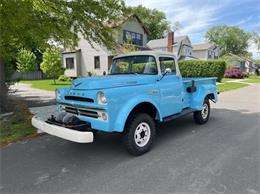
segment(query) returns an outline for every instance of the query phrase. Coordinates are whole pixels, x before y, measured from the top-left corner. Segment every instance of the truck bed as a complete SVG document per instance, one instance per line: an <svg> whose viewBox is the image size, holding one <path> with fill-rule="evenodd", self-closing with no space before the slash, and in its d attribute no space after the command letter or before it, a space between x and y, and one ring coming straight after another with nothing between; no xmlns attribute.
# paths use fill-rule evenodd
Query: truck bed
<svg viewBox="0 0 260 195"><path fill-rule="evenodd" d="M188 108L192 108L197 109L195 108L196 102L195 104L196 99L199 99L200 94L206 94L204 93L201 92L205 91L209 92L207 94L209 94L210 93L215 95L215 97L217 92L216 89L216 77L184 77L183 80L183 99L184 97L183 105L183 109ZM194 81L194 86L196 87L196 91L191 93L187 91L187 88L192 86L192 81Z"/></svg>

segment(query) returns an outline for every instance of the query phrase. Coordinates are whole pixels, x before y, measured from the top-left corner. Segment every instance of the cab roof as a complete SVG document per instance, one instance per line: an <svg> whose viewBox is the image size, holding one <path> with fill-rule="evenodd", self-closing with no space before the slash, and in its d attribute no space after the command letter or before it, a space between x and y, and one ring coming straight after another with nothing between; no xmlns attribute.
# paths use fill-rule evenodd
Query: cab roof
<svg viewBox="0 0 260 195"><path fill-rule="evenodd" d="M175 55L172 53L164 51L149 50L147 51L141 51L129 52L131 53L117 55L115 58L118 58L128 56L143 55L151 55L156 57L161 56L167 56L174 57L175 59Z"/></svg>

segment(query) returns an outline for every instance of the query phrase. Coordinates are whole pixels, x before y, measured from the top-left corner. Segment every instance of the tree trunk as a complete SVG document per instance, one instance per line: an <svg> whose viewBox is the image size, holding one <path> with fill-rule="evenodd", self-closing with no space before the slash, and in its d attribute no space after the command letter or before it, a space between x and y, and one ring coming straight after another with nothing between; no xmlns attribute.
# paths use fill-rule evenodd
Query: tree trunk
<svg viewBox="0 0 260 195"><path fill-rule="evenodd" d="M7 100L7 87L5 81L5 70L4 61L2 57L0 57L0 113L2 113L6 111L7 105L6 106Z"/></svg>

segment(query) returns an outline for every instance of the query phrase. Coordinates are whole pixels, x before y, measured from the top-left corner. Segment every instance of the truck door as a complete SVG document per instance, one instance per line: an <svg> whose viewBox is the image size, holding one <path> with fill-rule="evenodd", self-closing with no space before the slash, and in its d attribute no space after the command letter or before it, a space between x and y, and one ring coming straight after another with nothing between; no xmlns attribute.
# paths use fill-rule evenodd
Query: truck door
<svg viewBox="0 0 260 195"><path fill-rule="evenodd" d="M160 91L160 106L163 117L169 116L180 112L182 111L182 94L183 84L181 76L176 69L175 59L172 57L159 57L159 61L162 75L165 73L166 69L171 71L168 73L159 81L158 82L158 87Z"/></svg>

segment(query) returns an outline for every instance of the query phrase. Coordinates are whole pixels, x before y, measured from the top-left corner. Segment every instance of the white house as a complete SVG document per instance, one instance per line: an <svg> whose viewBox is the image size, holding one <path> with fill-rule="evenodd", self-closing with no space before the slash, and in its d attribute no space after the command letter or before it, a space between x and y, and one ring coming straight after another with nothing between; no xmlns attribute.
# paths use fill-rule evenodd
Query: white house
<svg viewBox="0 0 260 195"><path fill-rule="evenodd" d="M93 73L99 75L103 74L104 71L108 72L114 56L121 53L123 44L131 40L132 44L136 46L140 50L148 50L147 46L146 48L148 31L143 24L137 15L131 15L126 18L118 25L120 30L115 30L114 38L117 44L117 48L113 51L109 50L105 47L99 44L93 43L94 49L90 43L81 36L77 46L76 50L66 50L62 53L63 59L63 64L65 68L65 75L69 77L87 76L89 73Z"/></svg>
<svg viewBox="0 0 260 195"><path fill-rule="evenodd" d="M248 58L239 56L231 53L224 55L224 60L225 60L229 67L235 67L239 68L242 72L250 73L254 73L257 68L257 65L255 65L254 61Z"/></svg>
<svg viewBox="0 0 260 195"><path fill-rule="evenodd" d="M169 32L165 38L159 39L150 40L147 44L148 47L153 50L157 50L173 52L175 55L180 57L180 59L191 58L193 58L191 41L187 35L183 36L174 36L174 32Z"/></svg>
<svg viewBox="0 0 260 195"><path fill-rule="evenodd" d="M201 44L196 44L192 46L193 48L193 56L199 59L204 60L212 60L219 59L219 56L220 50L218 46L214 44L208 43L205 43Z"/></svg>

